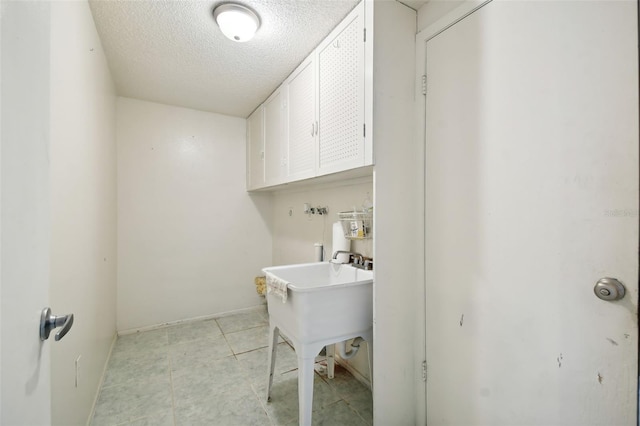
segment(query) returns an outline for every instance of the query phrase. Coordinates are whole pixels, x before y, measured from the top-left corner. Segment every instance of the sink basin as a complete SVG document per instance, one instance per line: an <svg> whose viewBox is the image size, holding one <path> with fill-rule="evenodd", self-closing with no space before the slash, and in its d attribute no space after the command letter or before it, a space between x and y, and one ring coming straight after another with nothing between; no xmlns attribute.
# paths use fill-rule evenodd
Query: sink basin
<svg viewBox="0 0 640 426"><path fill-rule="evenodd" d="M370 329L372 325L373 272L355 268L349 265L324 262L280 266L264 268L263 272L270 274L288 282L288 297L285 303L278 297L268 293L267 298L270 320L276 322L285 335L291 339L306 344L325 340L329 338L339 339L343 335L351 335L356 332ZM338 341L343 341L351 337L347 337Z"/></svg>
<svg viewBox="0 0 640 426"><path fill-rule="evenodd" d="M325 262L312 263L278 266L262 269L266 273L270 273L290 282L289 288L299 291L309 291L313 289L317 290L321 287L337 285L346 285L362 281L373 280L373 271L360 269L354 267L350 265Z"/></svg>
<svg viewBox="0 0 640 426"><path fill-rule="evenodd" d="M333 374L333 344L361 336L367 343L370 371L372 359L373 291L373 272L355 268L349 265L318 262L312 263L263 268L263 272L277 279L286 281L286 300L283 304L283 298L273 293L267 292L267 299L269 315L269 347L267 401L269 401L275 363L279 331L289 338L293 344L298 360L299 425L311 425L313 393L314 367L315 358L323 347L327 347L328 366L331 378Z"/></svg>

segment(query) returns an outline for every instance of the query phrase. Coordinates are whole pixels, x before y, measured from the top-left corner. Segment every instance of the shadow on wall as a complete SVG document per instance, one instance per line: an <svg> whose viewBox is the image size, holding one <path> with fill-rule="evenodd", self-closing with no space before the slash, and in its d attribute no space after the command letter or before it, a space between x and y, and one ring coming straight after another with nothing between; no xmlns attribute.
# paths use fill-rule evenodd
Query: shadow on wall
<svg viewBox="0 0 640 426"><path fill-rule="evenodd" d="M262 221L269 231L271 235L273 234L272 213L272 203L273 198L272 193L265 193L249 192L248 195L251 201L254 205L256 210L259 214L262 220Z"/></svg>

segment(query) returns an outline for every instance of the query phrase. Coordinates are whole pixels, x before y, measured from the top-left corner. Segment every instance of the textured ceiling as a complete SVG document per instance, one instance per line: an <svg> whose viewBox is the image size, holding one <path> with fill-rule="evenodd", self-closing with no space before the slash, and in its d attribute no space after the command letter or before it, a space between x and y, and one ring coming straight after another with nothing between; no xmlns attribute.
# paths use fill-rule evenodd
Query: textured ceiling
<svg viewBox="0 0 640 426"><path fill-rule="evenodd" d="M243 0L239 2L255 10L261 18L261 26L253 40L245 43L236 43L223 36L212 17L213 8L226 0L202 1L124 0L91 0L90 5L119 95L129 97L236 116L245 117L266 98L356 4L359 0Z"/></svg>

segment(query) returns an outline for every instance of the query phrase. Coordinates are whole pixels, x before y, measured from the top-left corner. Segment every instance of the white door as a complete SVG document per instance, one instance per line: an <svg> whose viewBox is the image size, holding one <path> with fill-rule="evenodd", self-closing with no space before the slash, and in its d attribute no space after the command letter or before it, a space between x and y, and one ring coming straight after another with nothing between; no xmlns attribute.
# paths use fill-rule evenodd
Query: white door
<svg viewBox="0 0 640 426"><path fill-rule="evenodd" d="M637 400L638 302L638 143L638 35L636 1L551 1L547 2L493 1L426 42L426 290L427 422L432 425L635 425ZM615 277L626 286L627 295L620 301L602 301L594 295L594 286L601 277Z"/></svg>
<svg viewBox="0 0 640 426"><path fill-rule="evenodd" d="M27 2L3 1L0 7L0 34L1 50L0 93L1 97L0 120L0 211L1 258L0 267L0 425L47 425L51 423L49 349L52 339L42 343L39 338L39 323L41 310L48 304L49 254L49 170L48 157L49 135L49 50L50 6L48 2Z"/></svg>

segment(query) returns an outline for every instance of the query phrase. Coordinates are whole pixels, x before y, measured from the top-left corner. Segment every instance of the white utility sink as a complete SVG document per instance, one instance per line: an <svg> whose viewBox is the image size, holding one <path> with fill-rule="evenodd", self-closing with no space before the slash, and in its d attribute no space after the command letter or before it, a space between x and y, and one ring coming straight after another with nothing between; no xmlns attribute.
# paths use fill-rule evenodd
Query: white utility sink
<svg viewBox="0 0 640 426"><path fill-rule="evenodd" d="M286 281L287 295L284 304L282 298L272 293L267 292L270 328L267 400L269 400L275 362L275 357L279 330L293 342L298 360L299 425L310 425L312 412L314 365L315 358L324 347L358 337L363 338L367 343L370 367L372 359L372 350L373 302L373 272L356 268L350 265L319 262L263 268L263 272L275 279Z"/></svg>

